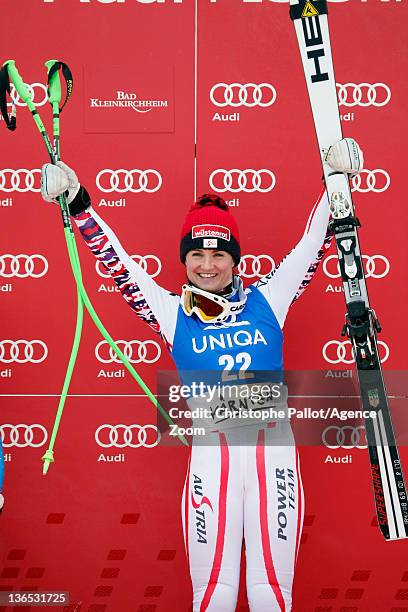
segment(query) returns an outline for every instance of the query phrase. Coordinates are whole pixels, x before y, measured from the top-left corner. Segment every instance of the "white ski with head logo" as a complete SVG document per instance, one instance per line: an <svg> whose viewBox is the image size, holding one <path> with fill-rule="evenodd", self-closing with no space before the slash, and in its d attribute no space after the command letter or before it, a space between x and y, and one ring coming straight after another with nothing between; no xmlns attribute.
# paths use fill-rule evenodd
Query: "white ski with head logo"
<svg viewBox="0 0 408 612"><path fill-rule="evenodd" d="M326 0L290 0L290 14L295 26L319 147L332 218L330 224L335 236L341 274L347 308L346 321L342 334L349 337L353 347L353 355L356 362L362 402L365 410L376 412L376 418L365 420L368 447L370 458L377 516L380 529L387 540L408 538L408 504L406 488L399 455L394 435L378 350L376 335L381 329L374 311L370 308L357 232L359 221L355 216L348 175L333 171L325 161L325 150L342 138L342 133L330 43Z"/></svg>

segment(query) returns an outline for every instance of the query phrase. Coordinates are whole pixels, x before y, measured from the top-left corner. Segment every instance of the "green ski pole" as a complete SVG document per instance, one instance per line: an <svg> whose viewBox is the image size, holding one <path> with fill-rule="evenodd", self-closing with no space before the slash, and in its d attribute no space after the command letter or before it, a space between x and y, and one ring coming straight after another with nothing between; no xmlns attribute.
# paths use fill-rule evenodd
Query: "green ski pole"
<svg viewBox="0 0 408 612"><path fill-rule="evenodd" d="M66 376L48 449L43 458L44 462L43 473L47 472L49 465L53 460L53 449L61 418L64 405L78 350L82 326L79 303L83 302L102 335L118 356L124 365L169 425L174 425L173 421L132 366L104 327L90 301L83 284L76 244L69 213L69 209L64 196L59 196L59 201L63 218L65 236L72 269L77 284L78 298L78 307L76 331ZM55 142L54 150L38 112L24 83L19 74L14 60L8 60L3 66L7 69L11 79L20 97L27 105L42 136L52 163L56 162L59 158L59 104L61 97L61 90L58 72L56 69L50 80L49 99L53 108L53 119ZM51 60L45 64L50 72L57 60ZM176 434L183 444L188 445L186 438L180 434Z"/></svg>

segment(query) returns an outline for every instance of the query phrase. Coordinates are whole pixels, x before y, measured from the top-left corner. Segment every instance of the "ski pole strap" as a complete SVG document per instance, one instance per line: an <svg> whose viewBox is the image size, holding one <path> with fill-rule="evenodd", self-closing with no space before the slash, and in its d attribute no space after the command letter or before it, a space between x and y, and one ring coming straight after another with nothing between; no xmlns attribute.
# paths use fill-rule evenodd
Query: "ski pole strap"
<svg viewBox="0 0 408 612"><path fill-rule="evenodd" d="M290 17L292 20L309 18L317 16L323 14L327 14L328 11L327 6L327 0L299 0L298 4L290 4Z"/></svg>
<svg viewBox="0 0 408 612"><path fill-rule="evenodd" d="M61 69L66 83L66 96L64 102L60 108L61 113L63 109L71 96L72 91L73 87L73 78L72 73L70 69L66 63L58 61L59 62L55 62L48 72L48 87L47 89L48 97L50 97L50 85L52 76L59 70Z"/></svg>
<svg viewBox="0 0 408 612"><path fill-rule="evenodd" d="M11 101L12 107L11 113L9 117L7 106L7 92L11 99L10 81L7 66L3 66L0 70L0 110L5 122L8 129L12 131L16 129L16 109L15 104Z"/></svg>

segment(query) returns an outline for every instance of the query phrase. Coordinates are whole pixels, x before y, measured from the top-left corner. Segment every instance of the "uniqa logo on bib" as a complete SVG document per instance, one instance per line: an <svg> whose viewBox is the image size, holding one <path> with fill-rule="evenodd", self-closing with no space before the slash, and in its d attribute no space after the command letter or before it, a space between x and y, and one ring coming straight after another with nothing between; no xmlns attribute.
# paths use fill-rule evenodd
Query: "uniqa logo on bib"
<svg viewBox="0 0 408 612"><path fill-rule="evenodd" d="M239 330L232 334L230 333L222 333L216 336L210 334L201 338L200 339L202 343L201 347L197 346L197 340L193 336L192 341L193 349L195 353L204 353L209 348L212 352L218 347L223 348L221 349L232 348L234 345L241 346L255 345L259 343L267 344L266 340L260 331L256 329L253 335L247 330Z"/></svg>

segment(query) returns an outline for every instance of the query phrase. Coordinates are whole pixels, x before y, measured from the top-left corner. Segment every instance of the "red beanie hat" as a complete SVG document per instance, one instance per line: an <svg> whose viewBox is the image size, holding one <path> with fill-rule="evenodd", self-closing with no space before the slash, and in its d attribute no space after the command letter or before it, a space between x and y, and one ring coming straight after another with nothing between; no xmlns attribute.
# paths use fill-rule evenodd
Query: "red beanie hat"
<svg viewBox="0 0 408 612"><path fill-rule="evenodd" d="M187 253L191 250L198 249L213 249L222 250L230 253L233 258L235 265L238 265L241 256L239 230L236 221L229 211L229 207L222 198L213 194L203 194L191 208L187 214L181 230L180 255L181 260L184 264Z"/></svg>

